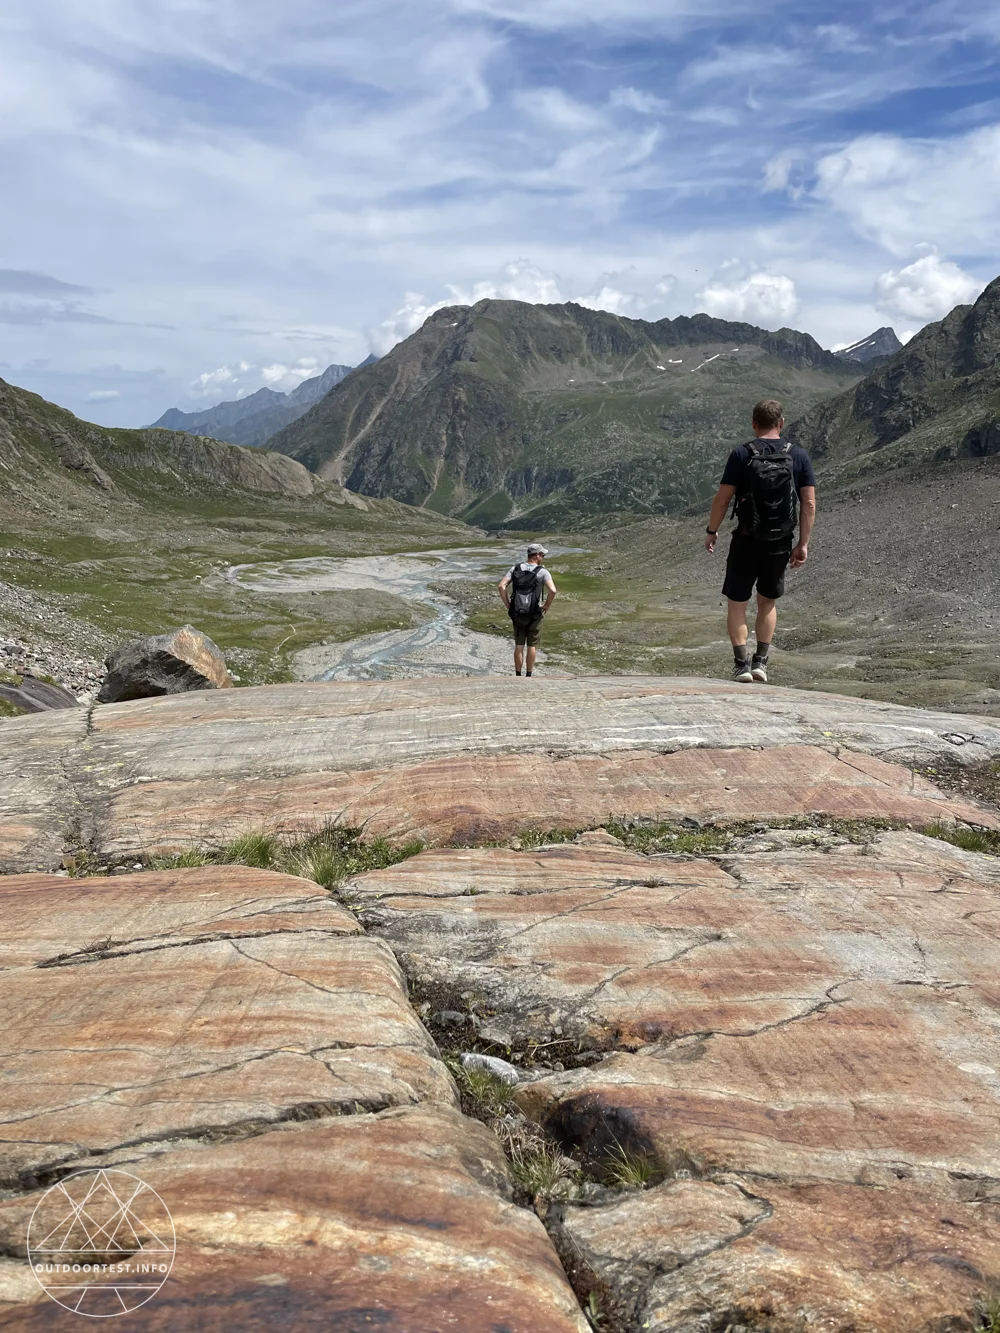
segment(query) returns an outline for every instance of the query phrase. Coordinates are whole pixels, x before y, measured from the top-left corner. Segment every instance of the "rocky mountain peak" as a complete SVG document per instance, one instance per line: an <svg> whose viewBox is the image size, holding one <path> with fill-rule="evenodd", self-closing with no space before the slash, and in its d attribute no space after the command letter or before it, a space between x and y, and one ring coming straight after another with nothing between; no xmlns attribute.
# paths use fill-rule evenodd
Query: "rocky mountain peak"
<svg viewBox="0 0 1000 1333"><path fill-rule="evenodd" d="M843 360L867 364L893 355L904 347L892 327L884 326L855 343L836 351L834 355Z"/></svg>

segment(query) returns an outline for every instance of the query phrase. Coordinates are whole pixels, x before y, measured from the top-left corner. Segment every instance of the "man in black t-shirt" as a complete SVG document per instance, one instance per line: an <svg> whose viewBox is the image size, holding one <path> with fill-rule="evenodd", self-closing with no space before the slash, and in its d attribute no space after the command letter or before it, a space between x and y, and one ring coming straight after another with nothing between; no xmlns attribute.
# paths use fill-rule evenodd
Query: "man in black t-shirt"
<svg viewBox="0 0 1000 1333"><path fill-rule="evenodd" d="M776 600L783 595L785 568L800 569L808 559L808 543L816 515L815 480L812 464L804 449L781 439L784 421L781 403L767 399L754 406L752 423L756 442L736 447L729 456L709 516L704 547L714 554L719 530L733 497L738 527L732 536L722 592L728 600L727 626L734 653L733 679L746 683L767 680L767 659L776 624ZM757 593L756 644L752 661L748 655L746 612L755 584ZM798 538L794 538L795 496L798 504Z"/></svg>

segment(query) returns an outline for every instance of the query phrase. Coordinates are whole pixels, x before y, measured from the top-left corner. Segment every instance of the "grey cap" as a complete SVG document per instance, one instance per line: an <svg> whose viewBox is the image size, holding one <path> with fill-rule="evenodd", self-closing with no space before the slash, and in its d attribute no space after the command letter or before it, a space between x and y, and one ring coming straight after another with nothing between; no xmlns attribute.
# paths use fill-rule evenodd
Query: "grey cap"
<svg viewBox="0 0 1000 1333"><path fill-rule="evenodd" d="M527 548L527 553L529 556L539 554L544 556L548 554L548 550L542 545L538 543L530 543Z"/></svg>

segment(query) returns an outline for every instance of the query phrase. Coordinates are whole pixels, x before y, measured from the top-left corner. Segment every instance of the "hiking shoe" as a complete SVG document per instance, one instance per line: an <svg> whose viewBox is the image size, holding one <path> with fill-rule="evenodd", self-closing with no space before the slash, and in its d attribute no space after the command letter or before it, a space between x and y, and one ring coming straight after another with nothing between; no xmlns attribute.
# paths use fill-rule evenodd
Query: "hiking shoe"
<svg viewBox="0 0 1000 1333"><path fill-rule="evenodd" d="M752 680L758 682L767 683L766 660L755 656L752 661L751 676Z"/></svg>
<svg viewBox="0 0 1000 1333"><path fill-rule="evenodd" d="M735 662L732 674L732 680L744 683L751 683L754 678L749 661Z"/></svg>

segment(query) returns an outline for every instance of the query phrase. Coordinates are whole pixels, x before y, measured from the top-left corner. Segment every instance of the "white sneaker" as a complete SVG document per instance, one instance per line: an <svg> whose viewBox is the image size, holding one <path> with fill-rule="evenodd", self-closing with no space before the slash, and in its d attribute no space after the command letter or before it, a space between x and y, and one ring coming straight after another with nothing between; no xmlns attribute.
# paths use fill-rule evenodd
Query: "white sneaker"
<svg viewBox="0 0 1000 1333"><path fill-rule="evenodd" d="M749 661L735 663L732 674L732 680L742 683L752 683L754 678Z"/></svg>

